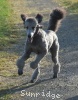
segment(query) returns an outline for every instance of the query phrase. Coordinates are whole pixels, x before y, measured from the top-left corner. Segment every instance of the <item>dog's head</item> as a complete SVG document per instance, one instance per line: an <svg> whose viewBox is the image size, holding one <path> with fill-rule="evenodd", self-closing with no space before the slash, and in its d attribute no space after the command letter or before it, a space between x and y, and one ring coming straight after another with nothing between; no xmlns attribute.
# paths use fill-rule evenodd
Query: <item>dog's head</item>
<svg viewBox="0 0 78 100"><path fill-rule="evenodd" d="M31 17L28 17L28 18L23 14L21 14L21 17L23 21L24 25L24 26L26 29L26 31L29 42L32 42L33 38L35 34L38 30L40 28L42 28L42 26L38 24L40 23L41 23L41 22L43 18L44 17L40 14L37 14L35 18Z"/></svg>

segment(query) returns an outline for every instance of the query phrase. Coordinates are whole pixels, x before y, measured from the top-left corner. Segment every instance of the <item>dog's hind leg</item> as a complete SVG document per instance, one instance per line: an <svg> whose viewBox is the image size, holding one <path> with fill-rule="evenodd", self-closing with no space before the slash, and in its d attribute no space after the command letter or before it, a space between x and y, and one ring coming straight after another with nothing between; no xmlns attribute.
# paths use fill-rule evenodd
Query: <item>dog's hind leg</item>
<svg viewBox="0 0 78 100"><path fill-rule="evenodd" d="M53 73L54 73L53 78L57 78L58 76L59 71L60 73L60 69L59 56L59 44L57 40L55 40L50 50L52 57L52 61L54 62Z"/></svg>
<svg viewBox="0 0 78 100"><path fill-rule="evenodd" d="M33 74L30 82L32 83L36 82L40 74L40 69L39 64L38 66L35 70Z"/></svg>

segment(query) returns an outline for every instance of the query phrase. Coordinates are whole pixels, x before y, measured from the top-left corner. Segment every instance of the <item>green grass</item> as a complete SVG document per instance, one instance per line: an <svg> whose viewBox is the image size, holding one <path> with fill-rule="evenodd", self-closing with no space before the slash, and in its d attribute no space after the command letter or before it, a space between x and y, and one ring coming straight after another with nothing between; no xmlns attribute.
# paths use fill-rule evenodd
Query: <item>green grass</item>
<svg viewBox="0 0 78 100"><path fill-rule="evenodd" d="M21 19L19 21L20 16L19 15L18 6L16 6L16 4L21 2L21 0L20 1L18 0L18 3L16 0L16 2L13 0L0 0L0 76L5 77L16 77L17 75L16 68L17 70L16 63L17 58L18 60L18 55L14 53L15 48L12 49L12 52L10 52L10 48L12 47L12 44L18 44L18 42L21 42L19 40L24 37L25 37L25 35L23 32L22 34L19 26L21 25L18 25ZM18 16L18 21L17 19ZM16 14L15 12L16 10ZM6 52L7 51L9 52Z"/></svg>
<svg viewBox="0 0 78 100"><path fill-rule="evenodd" d="M9 48L14 44L18 43L19 42L18 39L20 35L20 37L24 34L19 35L19 29L17 33L16 27L17 28L18 27L14 26L14 23L16 19L14 21L13 14L14 12L11 4L11 0L0 0L0 76L7 77L13 77L17 76L17 75L15 71L16 71L16 59L19 58L15 55L17 54L11 53L7 53L6 51L10 52L8 51L8 47Z"/></svg>
<svg viewBox="0 0 78 100"><path fill-rule="evenodd" d="M0 0L0 50L2 50L6 47L10 46L12 44L16 43L17 41L18 36L17 36L15 32L12 32L13 24L14 24L13 21L13 16L12 18L13 14L13 11L10 4L10 0Z"/></svg>
<svg viewBox="0 0 78 100"><path fill-rule="evenodd" d="M0 52L0 59L1 57L0 62L0 75L3 76L7 77L8 76L14 76L16 74L12 72L16 72L16 62L15 64L17 57L14 53L10 54L6 52Z"/></svg>
<svg viewBox="0 0 78 100"><path fill-rule="evenodd" d="M62 6L68 10L71 14L78 14L78 0L56 0L56 2L58 2L60 6Z"/></svg>
<svg viewBox="0 0 78 100"><path fill-rule="evenodd" d="M13 100L13 96L9 94L6 94L6 95L0 98L0 100Z"/></svg>
<svg viewBox="0 0 78 100"><path fill-rule="evenodd" d="M1 49L6 45L8 40L9 40L8 36L10 31L10 27L9 20L11 15L10 11L11 13L11 8L10 10L8 0L0 0L0 49Z"/></svg>

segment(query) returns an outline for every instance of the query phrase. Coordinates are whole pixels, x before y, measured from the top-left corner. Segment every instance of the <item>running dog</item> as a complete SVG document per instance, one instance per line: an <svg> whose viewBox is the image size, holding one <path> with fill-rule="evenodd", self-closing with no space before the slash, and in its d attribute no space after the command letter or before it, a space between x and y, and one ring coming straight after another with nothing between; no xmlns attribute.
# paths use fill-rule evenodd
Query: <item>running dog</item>
<svg viewBox="0 0 78 100"><path fill-rule="evenodd" d="M65 12L64 11L63 9L57 8L55 9L54 9L50 15L49 23L48 28L46 31L42 29L42 25L39 24L41 23L43 16L39 14L37 14L37 16L35 18L31 17L27 17L23 14L21 14L21 17L23 21L24 25L24 26L26 29L27 38L25 48L24 54L17 60L18 74L21 75L23 74L23 70L25 63L25 62L30 56L31 52L33 52L37 54L36 60L30 63L30 67L33 69L35 69L34 73L33 74L30 82L32 82L32 83L36 81L37 80L40 73L40 68L39 63L41 60L47 53L48 52L50 51L52 58L53 63L54 61L53 74L53 78L57 78L58 76L59 71L60 73L60 69L59 54L59 45L58 38L56 34L56 32L58 29L59 25L64 17Z"/></svg>

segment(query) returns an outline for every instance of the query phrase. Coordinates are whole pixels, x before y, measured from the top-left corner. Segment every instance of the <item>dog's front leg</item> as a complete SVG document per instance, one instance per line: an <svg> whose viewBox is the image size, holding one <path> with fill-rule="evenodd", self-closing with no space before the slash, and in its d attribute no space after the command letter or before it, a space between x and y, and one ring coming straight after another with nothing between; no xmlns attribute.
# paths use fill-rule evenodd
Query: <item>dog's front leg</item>
<svg viewBox="0 0 78 100"><path fill-rule="evenodd" d="M36 70L34 72L33 74L30 82L32 82L32 83L37 80L39 75L40 75L40 68L39 63L43 57L44 57L46 53L41 54L37 55L37 57L35 61L33 62L31 62L30 67Z"/></svg>
<svg viewBox="0 0 78 100"><path fill-rule="evenodd" d="M16 64L18 68L18 74L21 75L23 74L23 70L25 63L25 62L29 57L31 53L31 50L30 49L26 49L23 55L21 55L23 56L18 59Z"/></svg>

